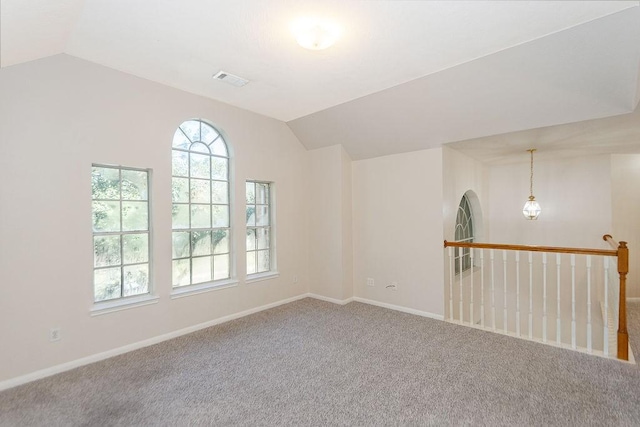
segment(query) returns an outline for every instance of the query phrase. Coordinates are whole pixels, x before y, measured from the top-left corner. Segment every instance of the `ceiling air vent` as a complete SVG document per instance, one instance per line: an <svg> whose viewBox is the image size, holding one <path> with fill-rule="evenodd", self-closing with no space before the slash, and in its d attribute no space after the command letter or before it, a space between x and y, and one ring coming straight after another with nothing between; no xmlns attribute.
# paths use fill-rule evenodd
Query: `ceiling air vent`
<svg viewBox="0 0 640 427"><path fill-rule="evenodd" d="M249 80L243 78L224 71L220 71L214 75L213 78L230 84L237 87L241 87L249 83Z"/></svg>

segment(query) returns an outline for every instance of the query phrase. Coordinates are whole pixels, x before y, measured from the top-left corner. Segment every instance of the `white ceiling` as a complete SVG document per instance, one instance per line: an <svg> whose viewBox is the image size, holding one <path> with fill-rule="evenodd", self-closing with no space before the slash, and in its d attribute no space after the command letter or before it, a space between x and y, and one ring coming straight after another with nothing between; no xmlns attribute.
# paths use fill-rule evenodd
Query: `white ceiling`
<svg viewBox="0 0 640 427"><path fill-rule="evenodd" d="M638 1L563 1L557 2L441 1L222 0L0 0L0 65L4 67L56 54L65 53L288 122L302 143L310 149L341 143L354 160L435 146L452 141L632 112L637 102L640 55L640 10ZM298 46L287 28L294 18L311 14L333 17L344 27L344 37L334 46L324 51L308 51ZM212 80L211 76L221 69L252 80L241 89Z"/></svg>

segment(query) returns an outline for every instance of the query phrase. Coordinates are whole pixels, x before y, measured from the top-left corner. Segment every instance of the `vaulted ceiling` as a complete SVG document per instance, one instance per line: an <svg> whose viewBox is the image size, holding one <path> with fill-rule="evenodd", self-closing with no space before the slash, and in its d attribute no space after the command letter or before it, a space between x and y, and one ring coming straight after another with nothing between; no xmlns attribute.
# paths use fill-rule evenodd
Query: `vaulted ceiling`
<svg viewBox="0 0 640 427"><path fill-rule="evenodd" d="M638 1L571 1L547 2L441 1L223 0L108 0L1 0L0 5L0 66L5 67L57 54L64 53L285 121L308 149L341 143L354 160L439 146L444 143L631 113L640 99L640 9ZM288 28L293 19L305 15L329 16L341 24L345 31L338 43L325 51L308 51L298 46ZM219 69L250 79L249 85L239 88L211 79Z"/></svg>

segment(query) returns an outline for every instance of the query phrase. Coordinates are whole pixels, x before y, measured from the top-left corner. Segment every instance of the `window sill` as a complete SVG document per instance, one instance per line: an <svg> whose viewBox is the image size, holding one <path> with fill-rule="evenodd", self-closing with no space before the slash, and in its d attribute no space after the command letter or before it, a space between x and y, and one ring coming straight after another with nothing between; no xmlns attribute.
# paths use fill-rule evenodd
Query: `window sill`
<svg viewBox="0 0 640 427"><path fill-rule="evenodd" d="M472 267L474 268L469 268L465 270L463 270L462 275L462 277L463 279L471 275L472 273L475 274L475 273L480 271L481 269L480 267L474 266ZM454 276L455 277L459 279L460 277L460 273L455 273Z"/></svg>
<svg viewBox="0 0 640 427"><path fill-rule="evenodd" d="M180 298L191 296L216 290L219 290L237 286L238 282L239 281L232 279L222 281L218 282L212 282L194 285L190 285L182 287L174 288L171 293L171 299L175 299Z"/></svg>
<svg viewBox="0 0 640 427"><path fill-rule="evenodd" d="M279 277L279 272L277 271L270 271L268 272L253 274L246 277L245 283L249 284L272 279Z"/></svg>
<svg viewBox="0 0 640 427"><path fill-rule="evenodd" d="M160 297L148 294L139 296L125 298L112 301L100 302L94 304L94 305L90 310L90 316L97 316L120 311L129 309L158 303Z"/></svg>

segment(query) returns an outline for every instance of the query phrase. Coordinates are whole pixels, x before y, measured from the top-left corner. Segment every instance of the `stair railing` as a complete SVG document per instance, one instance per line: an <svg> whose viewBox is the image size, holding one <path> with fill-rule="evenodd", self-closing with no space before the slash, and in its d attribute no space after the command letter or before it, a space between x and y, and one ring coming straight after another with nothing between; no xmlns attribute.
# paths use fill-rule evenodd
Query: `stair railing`
<svg viewBox="0 0 640 427"><path fill-rule="evenodd" d="M618 339L618 358L624 360L628 360L628 334L627 327L626 304L626 279L629 269L629 250L625 241L617 242L609 234L605 234L602 239L607 241L616 253L620 287L619 294L618 325L617 337Z"/></svg>
<svg viewBox="0 0 640 427"><path fill-rule="evenodd" d="M478 326L498 332L496 324L496 284L496 280L495 251L502 251L502 317L503 333L533 340L534 284L533 253L542 252L542 293L541 297L542 327L541 342L548 343L547 331L548 301L547 284L549 272L553 268L550 254L555 254L556 292L556 345L562 346L561 277L561 258L563 254L569 254L571 279L571 348L577 349L576 336L576 286L576 255L585 255L585 289L578 289L586 294L586 347L588 353L593 353L592 338L592 271L596 266L592 266L592 257L601 257L603 273L603 293L601 302L603 310L603 354L608 357L609 325L608 316L611 301L609 283L609 257L617 257L617 267L619 278L619 294L615 296L618 301L617 359L628 360L628 338L626 312L626 278L628 271L628 250L626 242L617 243L609 234L602 237L613 247L609 250L599 249L525 245L518 245L443 241L448 250L449 266L448 319L462 324L467 316L469 326L476 326L476 314L479 314ZM521 275L520 263L520 254L526 254L522 261L528 265L528 328L526 332L521 331ZM513 319L508 318L508 295L514 285L516 289L511 297L515 299L515 332L510 332L508 326ZM463 268L463 248L470 248L467 255L470 259L471 271L464 273ZM480 281L480 304L479 311L474 296L477 292L474 280ZM486 325L485 302L490 304L489 319L491 325ZM489 262L490 272L485 270L485 249L489 250ZM464 310L464 300L468 291L469 311ZM489 282L488 302L485 296L485 281ZM508 258L511 253L515 264L508 267ZM454 262L459 262L459 271L454 274ZM454 307L454 295L457 291L458 303ZM458 312L458 321L453 317L456 308ZM479 251L479 256L475 255L475 251Z"/></svg>

